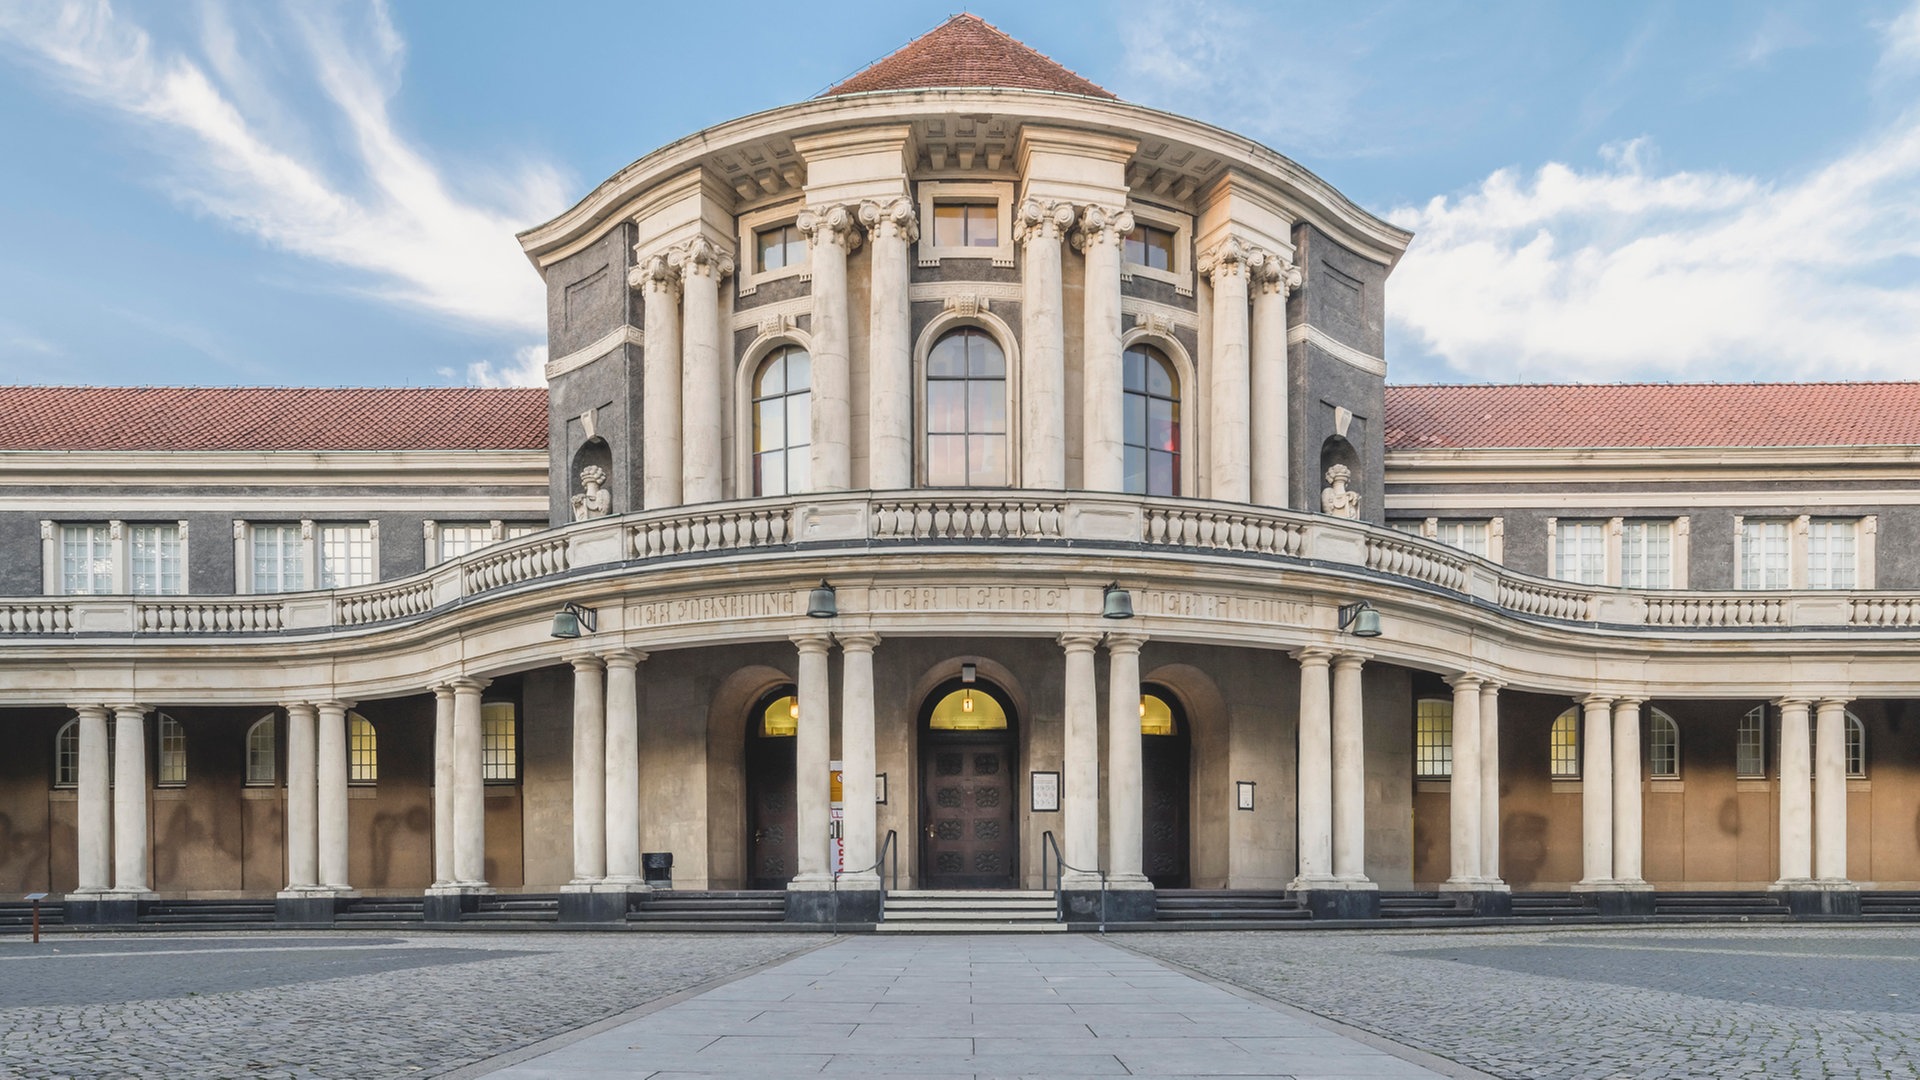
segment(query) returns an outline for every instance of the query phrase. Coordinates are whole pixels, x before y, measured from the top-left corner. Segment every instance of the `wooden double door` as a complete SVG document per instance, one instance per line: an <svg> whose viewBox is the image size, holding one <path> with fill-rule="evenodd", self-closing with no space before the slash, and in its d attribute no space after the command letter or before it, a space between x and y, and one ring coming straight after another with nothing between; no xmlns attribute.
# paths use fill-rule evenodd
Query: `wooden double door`
<svg viewBox="0 0 1920 1080"><path fill-rule="evenodd" d="M747 887L754 889L784 889L796 872L798 855L795 740L790 737L749 736L747 750ZM825 837L817 841L824 846Z"/></svg>
<svg viewBox="0 0 1920 1080"><path fill-rule="evenodd" d="M920 879L926 888L1012 888L1016 882L1018 867L1016 746L1011 731L983 732L921 731L921 794Z"/></svg>

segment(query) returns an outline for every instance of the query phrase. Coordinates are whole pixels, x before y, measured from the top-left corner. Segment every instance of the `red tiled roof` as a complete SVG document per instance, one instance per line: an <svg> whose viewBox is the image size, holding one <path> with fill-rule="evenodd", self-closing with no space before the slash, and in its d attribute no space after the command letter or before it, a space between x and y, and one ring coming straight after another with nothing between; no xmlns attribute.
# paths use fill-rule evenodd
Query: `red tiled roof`
<svg viewBox="0 0 1920 1080"><path fill-rule="evenodd" d="M1043 90L1115 99L1115 95L1015 39L974 14L962 12L824 92L821 97L877 91L932 88L985 87Z"/></svg>
<svg viewBox="0 0 1920 1080"><path fill-rule="evenodd" d="M1920 382L1856 383L1532 385L1402 385L1386 387L1385 439L1388 450L1477 448L1790 447L1865 445L1920 445Z"/></svg>
<svg viewBox="0 0 1920 1080"><path fill-rule="evenodd" d="M81 451L349 451L542 450L547 446L547 392L543 389L426 388L346 389L306 388L0 386L0 450Z"/></svg>

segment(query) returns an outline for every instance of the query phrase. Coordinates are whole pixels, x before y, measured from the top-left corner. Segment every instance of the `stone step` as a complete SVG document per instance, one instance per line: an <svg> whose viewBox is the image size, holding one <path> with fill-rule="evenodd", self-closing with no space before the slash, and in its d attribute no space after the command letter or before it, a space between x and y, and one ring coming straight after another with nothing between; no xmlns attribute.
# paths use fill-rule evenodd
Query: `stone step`
<svg viewBox="0 0 1920 1080"><path fill-rule="evenodd" d="M905 922L882 922L875 925L874 930L879 933L1059 933L1068 931L1067 924L1056 922L1018 922L1010 923L975 921L932 922L918 920Z"/></svg>
<svg viewBox="0 0 1920 1080"><path fill-rule="evenodd" d="M888 894L886 905L903 909L932 910L1055 910L1056 900L1050 896L1029 899L1023 898L987 900L974 898L963 899L903 897L898 894Z"/></svg>
<svg viewBox="0 0 1920 1080"><path fill-rule="evenodd" d="M889 903L897 899L959 899L992 901L997 900L1030 900L1041 899L1052 902L1055 895L1052 890L953 890L931 889L898 889L887 892Z"/></svg>
<svg viewBox="0 0 1920 1080"><path fill-rule="evenodd" d="M748 923L784 921L784 909L777 908L767 911L683 909L666 911L643 909L629 911L625 918L630 922L739 922Z"/></svg>
<svg viewBox="0 0 1920 1080"><path fill-rule="evenodd" d="M1057 921L1057 911L1053 908L1029 911L1025 910L1011 911L976 909L954 910L918 910L902 911L889 904L884 911L884 920L891 922L905 922L922 921L935 922L968 921L1048 922Z"/></svg>

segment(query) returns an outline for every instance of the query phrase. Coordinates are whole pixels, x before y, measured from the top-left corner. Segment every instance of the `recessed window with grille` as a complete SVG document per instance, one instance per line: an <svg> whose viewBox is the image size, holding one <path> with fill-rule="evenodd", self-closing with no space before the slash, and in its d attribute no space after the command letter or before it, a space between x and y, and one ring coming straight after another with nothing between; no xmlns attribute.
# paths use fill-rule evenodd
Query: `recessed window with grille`
<svg viewBox="0 0 1920 1080"><path fill-rule="evenodd" d="M511 783L518 780L517 708L513 702L485 702L482 707L482 753L483 779L490 783Z"/></svg>
<svg viewBox="0 0 1920 1080"><path fill-rule="evenodd" d="M251 525L252 567L252 588L255 593L267 593L296 591L306 588L305 559L306 546L298 524L268 525Z"/></svg>
<svg viewBox="0 0 1920 1080"><path fill-rule="evenodd" d="M1650 715L1649 750L1649 772L1651 777L1657 779L1671 779L1679 777L1679 739L1677 723L1666 714L1654 709Z"/></svg>
<svg viewBox="0 0 1920 1080"><path fill-rule="evenodd" d="M1621 569L1623 586L1633 588L1663 589L1672 587L1672 523L1667 521L1634 521L1623 522L1621 537Z"/></svg>
<svg viewBox="0 0 1920 1080"><path fill-rule="evenodd" d="M1764 777L1766 765L1764 733L1765 735L1766 711L1764 706L1756 706L1743 715L1738 726L1736 749L1736 773L1738 777L1749 778Z"/></svg>
<svg viewBox="0 0 1920 1080"><path fill-rule="evenodd" d="M1574 708L1564 712L1556 718L1550 730L1549 744L1550 758L1550 774L1553 778L1564 779L1578 778L1580 774L1580 709Z"/></svg>
<svg viewBox="0 0 1920 1080"><path fill-rule="evenodd" d="M1744 589L1786 589L1791 586L1789 522L1782 520L1748 519L1741 522L1738 539L1740 562L1738 587Z"/></svg>
<svg viewBox="0 0 1920 1080"><path fill-rule="evenodd" d="M349 783L360 785L372 785L378 781L378 755L377 734L373 725L363 716L356 712L349 712L348 717Z"/></svg>
<svg viewBox="0 0 1920 1080"><path fill-rule="evenodd" d="M270 714L259 719L249 728L246 738L246 784L250 786L270 786L276 781L276 718Z"/></svg>
<svg viewBox="0 0 1920 1080"><path fill-rule="evenodd" d="M1589 585L1605 585L1606 570L1604 523L1597 521L1560 521L1556 529L1556 548L1554 576L1560 580Z"/></svg>
<svg viewBox="0 0 1920 1080"><path fill-rule="evenodd" d="M1809 523L1808 542L1808 587L1812 589L1853 589L1856 583L1856 523L1851 520L1815 519Z"/></svg>
<svg viewBox="0 0 1920 1080"><path fill-rule="evenodd" d="M1488 557L1489 523L1482 520L1439 520L1436 526L1436 537L1441 543L1480 557Z"/></svg>
<svg viewBox="0 0 1920 1080"><path fill-rule="evenodd" d="M105 595L114 592L114 560L110 526L103 524L63 526L61 530L62 592L67 595Z"/></svg>
<svg viewBox="0 0 1920 1080"><path fill-rule="evenodd" d="M158 752L157 757L156 784L162 787L177 787L185 785L187 778L187 762L186 739L182 725L168 714L162 713L158 716L157 733Z"/></svg>
<svg viewBox="0 0 1920 1080"><path fill-rule="evenodd" d="M1450 778L1452 772L1453 712L1452 701L1441 698L1426 698L1417 700L1415 722L1415 765L1417 778Z"/></svg>
<svg viewBox="0 0 1920 1080"><path fill-rule="evenodd" d="M186 592L182 554L182 541L179 525L135 525L130 530L130 589L135 595L181 595Z"/></svg>
<svg viewBox="0 0 1920 1080"><path fill-rule="evenodd" d="M320 561L320 588L329 589L369 584L376 580L374 545L371 525L365 524L323 526L320 531L319 557Z"/></svg>

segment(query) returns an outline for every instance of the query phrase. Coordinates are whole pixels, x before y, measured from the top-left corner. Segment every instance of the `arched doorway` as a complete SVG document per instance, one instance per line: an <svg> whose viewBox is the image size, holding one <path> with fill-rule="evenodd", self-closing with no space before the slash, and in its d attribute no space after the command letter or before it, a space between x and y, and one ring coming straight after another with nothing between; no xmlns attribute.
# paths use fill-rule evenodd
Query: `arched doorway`
<svg viewBox="0 0 1920 1080"><path fill-rule="evenodd" d="M919 720L921 793L920 806L920 880L926 888L1009 888L1015 884L1018 862L1016 787L1017 746L1012 705L1002 690L982 680L964 681L964 676L939 686L924 702Z"/></svg>
<svg viewBox="0 0 1920 1080"><path fill-rule="evenodd" d="M797 699L791 686L778 688L761 699L749 717L745 751L747 810L747 887L755 889L784 889L797 870L797 834L795 737L798 719Z"/></svg>
<svg viewBox="0 0 1920 1080"><path fill-rule="evenodd" d="M1144 686L1140 712L1141 722L1143 802L1143 869L1156 888L1187 888L1190 883L1189 825L1191 738L1186 718L1176 696L1160 686Z"/></svg>

